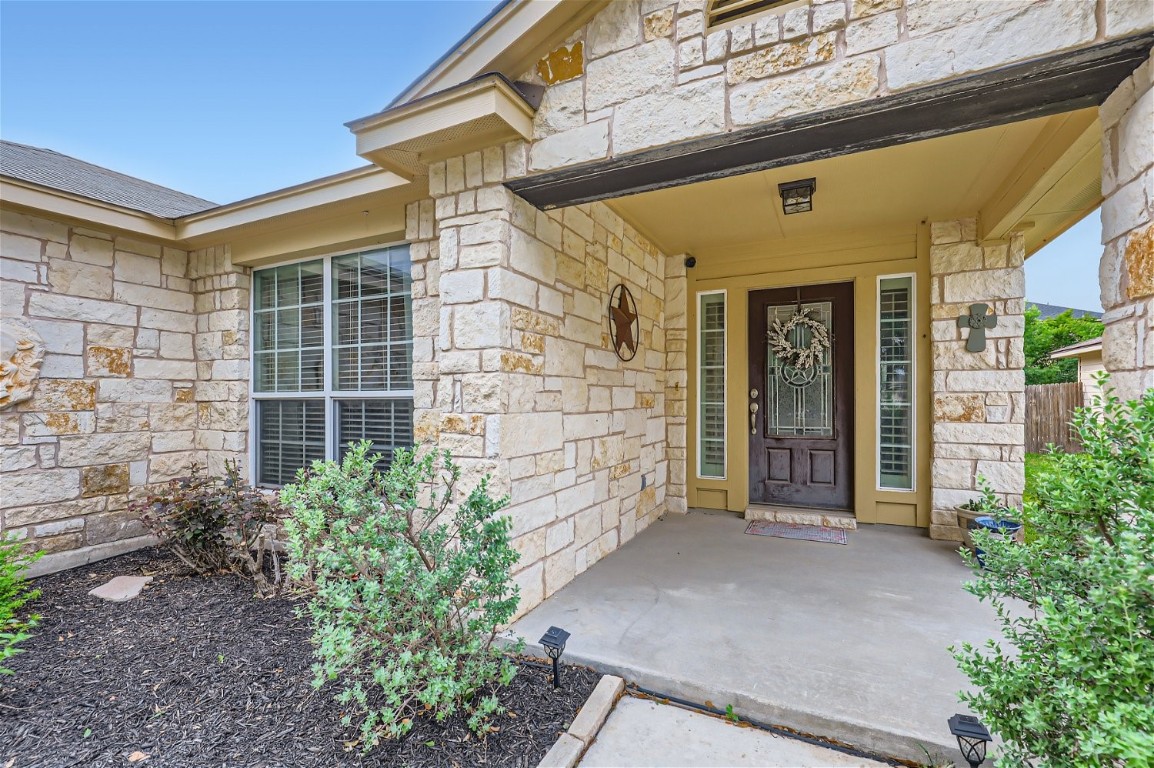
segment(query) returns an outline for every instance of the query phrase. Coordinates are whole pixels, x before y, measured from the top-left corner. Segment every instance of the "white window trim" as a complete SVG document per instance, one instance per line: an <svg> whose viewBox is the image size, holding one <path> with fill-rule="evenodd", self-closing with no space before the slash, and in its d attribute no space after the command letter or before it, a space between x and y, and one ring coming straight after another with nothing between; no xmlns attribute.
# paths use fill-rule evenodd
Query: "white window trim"
<svg viewBox="0 0 1154 768"><path fill-rule="evenodd" d="M918 382L917 351L917 277L915 272L878 275L876 279L874 323L875 339L875 353L873 362L874 374L875 420L875 435L879 444L875 457L875 471L876 490L884 492L905 493L914 493L917 489L918 422L917 417ZM883 486L880 455L881 419L881 370L880 366L881 336L880 314L881 308L881 284L883 280L910 278L910 372L913 377L910 392L911 429L910 436L910 488L896 488Z"/></svg>
<svg viewBox="0 0 1154 768"><path fill-rule="evenodd" d="M256 487L280 487L259 482L258 402L265 400L319 400L325 403L325 461L337 460L336 410L337 400L414 399L414 389L381 391L336 390L332 388L332 284L332 260L341 256L411 245L410 241L405 240L272 262L255 267L251 272L249 299L249 362L248 455L250 482ZM260 392L255 389L256 273L263 270L310 262L322 261L323 297L323 330L325 343L323 349L323 389L296 392Z"/></svg>
<svg viewBox="0 0 1154 768"><path fill-rule="evenodd" d="M714 480L727 480L729 453L728 446L728 412L729 362L728 332L729 328L728 303L727 289L718 289L697 292L695 325L696 341L696 358L695 449L695 475L697 479ZM722 341L725 358L724 366L725 376L724 394L726 414L723 420L723 446L725 457L721 476L701 474L702 460L701 452L702 440L702 420L701 416L702 394L702 306L704 296L723 295L725 311L725 323L722 334Z"/></svg>

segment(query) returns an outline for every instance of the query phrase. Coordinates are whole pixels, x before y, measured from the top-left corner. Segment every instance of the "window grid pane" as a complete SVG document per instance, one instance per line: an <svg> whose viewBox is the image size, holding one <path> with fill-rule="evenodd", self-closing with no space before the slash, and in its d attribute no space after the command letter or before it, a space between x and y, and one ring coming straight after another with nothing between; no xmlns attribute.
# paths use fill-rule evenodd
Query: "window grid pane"
<svg viewBox="0 0 1154 768"><path fill-rule="evenodd" d="M912 489L913 455L913 414L912 391L913 381L912 296L912 277L882 279L880 283L879 309L879 470L881 487L905 490Z"/></svg>
<svg viewBox="0 0 1154 768"><path fill-rule="evenodd" d="M698 421L699 461L698 475L702 477L724 478L726 469L725 436L725 385L726 381L725 358L725 294L718 293L700 295L699 338L699 417Z"/></svg>
<svg viewBox="0 0 1154 768"><path fill-rule="evenodd" d="M397 247L375 252L351 254L332 259L334 308L333 389L342 392L368 391L379 392L412 389L411 275L408 247Z"/></svg>
<svg viewBox="0 0 1154 768"><path fill-rule="evenodd" d="M318 391L323 389L323 311L323 261L313 261L258 271L255 275L253 337L254 373L254 390L258 392L295 392Z"/></svg>
<svg viewBox="0 0 1154 768"><path fill-rule="evenodd" d="M352 443L365 439L373 441L372 451L380 453L384 459L379 468L383 469L391 463L395 448L411 447L413 443L413 406L412 399L337 400L338 458L343 458Z"/></svg>
<svg viewBox="0 0 1154 768"><path fill-rule="evenodd" d="M309 465L312 461L325 459L325 429L324 400L319 398L308 400L266 400L257 402L257 443L258 483L282 486L293 481L298 470Z"/></svg>

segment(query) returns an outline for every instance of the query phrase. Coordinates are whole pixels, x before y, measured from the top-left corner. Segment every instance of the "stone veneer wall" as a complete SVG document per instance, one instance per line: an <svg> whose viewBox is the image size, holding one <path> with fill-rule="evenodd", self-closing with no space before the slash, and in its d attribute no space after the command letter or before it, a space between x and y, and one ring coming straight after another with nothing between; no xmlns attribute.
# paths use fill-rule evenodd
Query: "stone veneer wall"
<svg viewBox="0 0 1154 768"><path fill-rule="evenodd" d="M984 477L1002 500L1019 506L1024 488L1024 245L1020 234L1005 242L978 244L975 220L933 222L930 252L933 414L931 538L962 540L954 508L978 496L978 477ZM957 320L974 303L988 303L997 315L997 327L986 330L987 346L983 353L965 351L969 330L958 328Z"/></svg>
<svg viewBox="0 0 1154 768"><path fill-rule="evenodd" d="M0 528L49 553L34 568L34 574L70 567L146 544L145 532L127 511L127 504L149 484L162 482L186 473L192 461L218 468L224 455L243 455L246 423L235 416L247 397L247 387L222 383L223 378L247 378L247 314L226 315L232 305L247 307L247 274L229 268L226 254L193 254L152 243L5 210L0 221L4 239L0 244L3 317L24 317L44 339L46 355L33 398L0 412L1 497Z"/></svg>
<svg viewBox="0 0 1154 768"><path fill-rule="evenodd" d="M469 484L488 472L496 492L510 494L514 541L522 556L516 578L522 590L522 613L632 537L668 508L684 510L684 468L670 467L684 461L684 372L670 378L666 366L685 357L684 270L669 278L682 284L674 317L666 316L667 257L602 203L541 213L507 190L500 182L525 172L527 147L515 142L431 165L430 200L409 206L406 234L413 243L416 441L435 441L459 459ZM640 308L640 347L634 360L622 363L610 348L608 318L609 291L620 282L629 286Z"/></svg>
<svg viewBox="0 0 1154 768"><path fill-rule="evenodd" d="M1102 207L1102 239L1105 246L1100 266L1101 299L1104 309L1103 363L1111 375L1111 384L1122 398L1134 398L1154 386L1154 58L1148 58L1100 107L1100 119L1103 131L1103 194L1107 197Z"/></svg>
<svg viewBox="0 0 1154 768"><path fill-rule="evenodd" d="M552 169L705 136L904 91L980 71L1133 34L1154 27L1148 0L841 0L796 3L711 30L704 29L706 0L615 0L522 79L549 85L535 120L529 170Z"/></svg>

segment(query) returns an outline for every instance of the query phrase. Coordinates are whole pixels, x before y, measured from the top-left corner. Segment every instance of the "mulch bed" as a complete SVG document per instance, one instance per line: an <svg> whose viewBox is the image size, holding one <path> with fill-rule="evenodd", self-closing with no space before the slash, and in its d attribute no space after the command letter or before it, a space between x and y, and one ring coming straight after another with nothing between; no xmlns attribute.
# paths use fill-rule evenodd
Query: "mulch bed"
<svg viewBox="0 0 1154 768"><path fill-rule="evenodd" d="M308 623L293 614L300 600L287 597L259 600L239 577L196 577L168 555L148 549L35 580L43 595L32 606L43 618L34 638L21 645L26 651L8 662L16 675L0 677L0 768L75 766L293 766L411 766L421 768L460 766L535 766L569 724L600 678L592 669L566 665L563 690L553 691L547 669L523 662L515 681L498 695L509 712L493 720L499 731L479 739L468 731L461 716L442 724L419 720L404 741L384 743L366 756L361 753L355 729L340 725L341 711L329 686L315 692L311 685L311 653ZM119 605L87 596L87 591L116 575L154 575L154 579L140 597Z"/></svg>

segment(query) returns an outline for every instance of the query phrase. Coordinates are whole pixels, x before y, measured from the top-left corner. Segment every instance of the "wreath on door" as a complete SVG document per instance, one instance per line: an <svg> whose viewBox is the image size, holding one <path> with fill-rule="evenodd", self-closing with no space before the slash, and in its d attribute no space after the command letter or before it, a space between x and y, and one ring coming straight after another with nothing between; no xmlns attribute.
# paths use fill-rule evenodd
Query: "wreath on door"
<svg viewBox="0 0 1154 768"><path fill-rule="evenodd" d="M825 325L812 314L816 310L799 308L784 324L779 320L775 320L768 333L768 340L771 348L784 366L807 371L822 363L831 347L829 332ZM791 339L794 329L800 326L809 329L810 333L809 343L803 346L795 346Z"/></svg>

